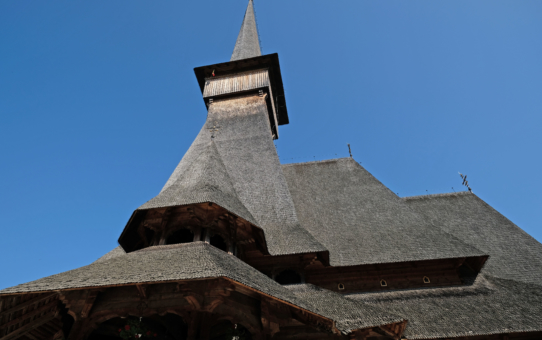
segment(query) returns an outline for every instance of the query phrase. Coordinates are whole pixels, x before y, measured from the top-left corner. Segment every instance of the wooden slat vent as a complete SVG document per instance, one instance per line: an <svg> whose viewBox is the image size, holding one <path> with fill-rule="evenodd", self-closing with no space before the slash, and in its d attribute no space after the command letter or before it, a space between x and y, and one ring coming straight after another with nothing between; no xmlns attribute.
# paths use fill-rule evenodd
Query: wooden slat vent
<svg viewBox="0 0 542 340"><path fill-rule="evenodd" d="M212 97L231 93L242 92L269 86L269 77L267 68L243 73L218 77L205 78L205 86L203 94L204 98Z"/></svg>

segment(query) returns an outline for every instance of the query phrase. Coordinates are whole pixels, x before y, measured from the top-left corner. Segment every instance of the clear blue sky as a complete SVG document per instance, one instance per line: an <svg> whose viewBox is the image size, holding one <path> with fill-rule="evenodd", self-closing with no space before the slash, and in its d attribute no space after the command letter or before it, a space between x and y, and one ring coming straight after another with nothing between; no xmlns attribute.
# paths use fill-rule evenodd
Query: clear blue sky
<svg viewBox="0 0 542 340"><path fill-rule="evenodd" d="M0 5L0 245L0 289L84 265L111 250L134 209L157 194L203 124L206 112L192 68L229 60L246 6L247 0L162 1L140 0L41 1L1 0ZM279 52L291 125L281 126L277 148L284 164L348 156L347 143L351 143L355 159L401 197L463 190L458 172L467 173L475 193L540 241L542 237L542 156L542 1L315 1L256 0L255 5L264 54Z"/></svg>

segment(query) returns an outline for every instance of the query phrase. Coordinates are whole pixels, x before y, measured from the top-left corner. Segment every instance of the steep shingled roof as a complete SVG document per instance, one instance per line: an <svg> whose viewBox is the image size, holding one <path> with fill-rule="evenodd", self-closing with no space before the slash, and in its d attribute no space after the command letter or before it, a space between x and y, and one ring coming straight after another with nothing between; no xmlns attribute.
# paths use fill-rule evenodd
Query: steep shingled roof
<svg viewBox="0 0 542 340"><path fill-rule="evenodd" d="M262 55L261 54L255 15L254 12L253 1L249 0L249 1L242 24L230 61L245 59Z"/></svg>
<svg viewBox="0 0 542 340"><path fill-rule="evenodd" d="M328 250L300 225L289 190L284 177L272 137L265 98L257 95L252 95L226 100L217 100L209 106L207 121L157 197L167 194L168 199L175 200L175 195L184 195L181 189L175 189L192 170L193 164L200 164L198 160L207 149L213 133L213 143L217 147L213 157L221 160L225 170L218 171L217 176L227 173L236 194L228 197L238 199L255 220L254 224L264 231L268 249L271 255L279 255L301 253L320 252ZM241 205L223 198L222 204L237 208ZM147 204L138 209L148 209ZM189 203L189 199L182 202Z"/></svg>
<svg viewBox="0 0 542 340"><path fill-rule="evenodd" d="M322 311L310 301L306 301L289 290L234 256L228 254L204 242L149 247L138 251L99 260L90 265L9 288L0 291L0 296L18 293L41 292L118 285L126 285L147 282L156 283L183 280L207 279L220 277L227 278L252 288L262 293L292 304L306 310L335 321L337 329L345 333L358 329L353 327L377 326L397 322L403 322L402 318L388 314L377 307L368 306L364 311L364 304L359 304L358 317L368 319L352 324L344 317L348 314Z"/></svg>
<svg viewBox="0 0 542 340"><path fill-rule="evenodd" d="M283 169L301 224L321 243L330 251L330 263L334 266L342 266L383 263L480 256L487 254L451 235L423 218L355 161L351 157L327 161L284 165Z"/></svg>
<svg viewBox="0 0 542 340"><path fill-rule="evenodd" d="M488 260L482 272L501 278L542 285L542 244L537 241L513 223L474 194L467 192L420 196L404 198L405 202L414 210L452 235L490 255Z"/></svg>
<svg viewBox="0 0 542 340"><path fill-rule="evenodd" d="M409 339L419 339L452 338L457 337L522 332L535 332L542 331L542 323L540 317L542 313L542 291L539 286L504 280L480 275L472 285L446 288L414 289L401 291L357 294L347 296L352 300L367 303L408 319L408 324L403 336Z"/></svg>
<svg viewBox="0 0 542 340"><path fill-rule="evenodd" d="M198 156L195 157L182 174L169 186L158 195L137 209L141 210L206 202L213 202L235 214L254 224L256 223L255 219L239 199L226 169L215 144L211 139L203 148Z"/></svg>
<svg viewBox="0 0 542 340"><path fill-rule="evenodd" d="M298 297L302 299L321 315L328 317L334 320L342 320L335 324L339 329L361 329L374 327L380 325L401 322L406 319L400 316L391 314L382 315L382 310L378 307L372 311L372 306L349 299L343 295L309 284L298 284L285 286Z"/></svg>

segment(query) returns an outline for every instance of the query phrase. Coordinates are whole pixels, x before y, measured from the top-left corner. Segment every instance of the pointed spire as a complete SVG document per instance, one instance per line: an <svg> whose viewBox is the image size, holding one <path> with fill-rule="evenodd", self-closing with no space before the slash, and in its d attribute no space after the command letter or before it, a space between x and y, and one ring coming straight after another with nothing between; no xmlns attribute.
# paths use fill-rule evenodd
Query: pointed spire
<svg viewBox="0 0 542 340"><path fill-rule="evenodd" d="M260 56L261 53L255 16L253 4L253 0L249 0L247 8L239 34L236 43L232 56L230 61L245 59Z"/></svg>

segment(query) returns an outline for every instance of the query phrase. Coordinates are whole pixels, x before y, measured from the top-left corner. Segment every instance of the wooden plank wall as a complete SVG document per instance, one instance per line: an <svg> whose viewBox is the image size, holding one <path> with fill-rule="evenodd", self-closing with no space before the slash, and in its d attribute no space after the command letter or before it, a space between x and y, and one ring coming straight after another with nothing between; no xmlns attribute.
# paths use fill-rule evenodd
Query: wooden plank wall
<svg viewBox="0 0 542 340"><path fill-rule="evenodd" d="M225 76L207 78L206 81L203 96L205 98L217 96L230 93L241 92L269 86L269 77L267 68L248 72Z"/></svg>

